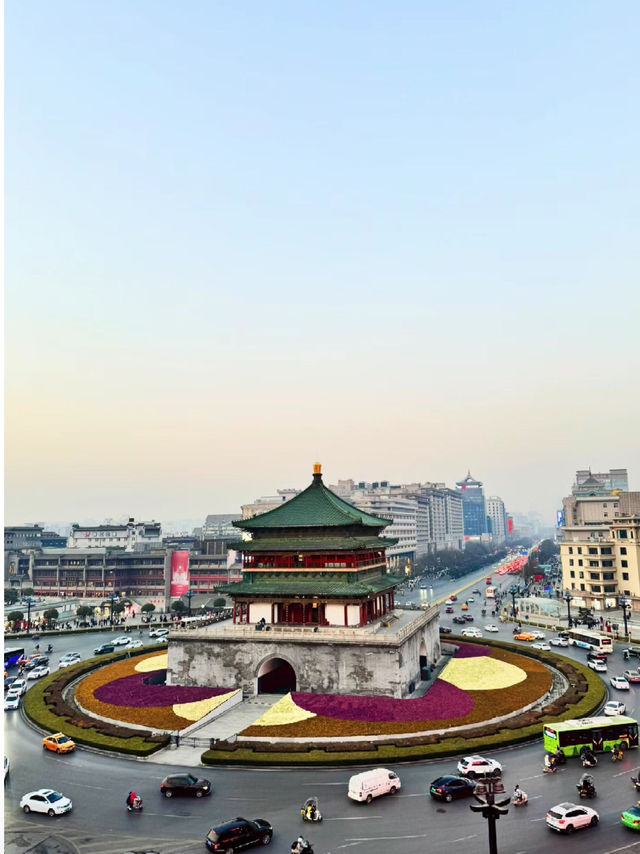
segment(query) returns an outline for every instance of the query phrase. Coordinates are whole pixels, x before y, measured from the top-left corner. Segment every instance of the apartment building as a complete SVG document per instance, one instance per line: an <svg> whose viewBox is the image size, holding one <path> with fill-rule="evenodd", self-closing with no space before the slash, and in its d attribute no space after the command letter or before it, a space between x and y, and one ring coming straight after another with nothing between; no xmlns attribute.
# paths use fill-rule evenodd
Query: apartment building
<svg viewBox="0 0 640 854"><path fill-rule="evenodd" d="M118 524L105 524L94 526L86 526L73 523L67 543L68 548L90 549L95 548L122 548L128 550L141 546L161 546L162 537L161 523L153 521L149 522L135 522L135 518L129 518L128 523Z"/></svg>
<svg viewBox="0 0 640 854"><path fill-rule="evenodd" d="M620 597L629 599L633 610L640 610L640 492L615 492L608 494L588 483L586 494L574 494L585 490L584 483L563 501L564 521L560 546L563 588L573 595L576 604L600 610L615 607Z"/></svg>
<svg viewBox="0 0 640 854"><path fill-rule="evenodd" d="M490 532L494 543L500 545L506 542L508 531L508 519L503 500L497 496L491 496L486 499L486 512L491 528Z"/></svg>

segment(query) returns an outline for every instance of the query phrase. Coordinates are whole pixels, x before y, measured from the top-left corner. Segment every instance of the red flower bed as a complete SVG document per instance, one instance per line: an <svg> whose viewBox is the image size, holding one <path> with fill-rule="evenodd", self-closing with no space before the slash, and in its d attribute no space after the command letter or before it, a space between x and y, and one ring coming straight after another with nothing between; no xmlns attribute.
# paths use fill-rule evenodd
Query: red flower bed
<svg viewBox="0 0 640 854"><path fill-rule="evenodd" d="M389 698L349 695L329 695L292 692L292 699L300 708L321 716L356 721L395 722L448 720L466 716L473 710L474 701L468 693L443 680L437 680L422 698L401 700Z"/></svg>
<svg viewBox="0 0 640 854"><path fill-rule="evenodd" d="M145 684L144 680L149 678L149 672L143 672L124 677L102 685L93 692L93 696L101 702L119 706L141 707L150 706L170 706L177 704L195 702L223 694L228 693L229 689L206 687L162 685Z"/></svg>
<svg viewBox="0 0 640 854"><path fill-rule="evenodd" d="M488 656L492 653L489 647L479 645L460 643L454 656L456 658L463 658Z"/></svg>

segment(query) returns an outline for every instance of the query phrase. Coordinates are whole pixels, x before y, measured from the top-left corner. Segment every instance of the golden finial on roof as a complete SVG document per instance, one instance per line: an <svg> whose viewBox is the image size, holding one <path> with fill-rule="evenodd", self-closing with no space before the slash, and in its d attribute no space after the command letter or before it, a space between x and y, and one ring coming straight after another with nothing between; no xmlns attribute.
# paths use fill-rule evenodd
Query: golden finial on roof
<svg viewBox="0 0 640 854"><path fill-rule="evenodd" d="M317 462L313 464L313 473L314 475L319 474L321 474L321 463Z"/></svg>

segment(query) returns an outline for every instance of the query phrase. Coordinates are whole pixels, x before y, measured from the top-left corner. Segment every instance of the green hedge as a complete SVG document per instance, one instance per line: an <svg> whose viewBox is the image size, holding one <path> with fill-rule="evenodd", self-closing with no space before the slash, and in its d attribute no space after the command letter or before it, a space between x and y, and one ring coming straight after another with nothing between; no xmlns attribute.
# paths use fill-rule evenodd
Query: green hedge
<svg viewBox="0 0 640 854"><path fill-rule="evenodd" d="M62 731L79 744L129 755L147 756L169 744L169 735L149 736L140 731L98 720L71 707L62 698L62 693L69 684L84 674L95 670L97 666L126 658L126 651L104 656L95 657L40 679L25 694L22 706L23 712L32 723L44 730L54 732ZM165 649L166 647L158 645L155 649Z"/></svg>
<svg viewBox="0 0 640 854"><path fill-rule="evenodd" d="M237 742L237 746L223 744L202 754L201 761L207 765L349 765L378 762L384 760L396 762L441 758L517 744L542 738L543 723L590 716L602 703L606 695L606 685L593 671L581 663L557 654L528 648L526 654L556 667L569 679L570 687L562 697L539 710L521 713L510 720L468 730L469 735L458 734L452 737L433 735L413 738L399 735L396 740L383 743L365 742L366 747L358 749L353 744L329 743L322 747L311 742L307 745L298 744L290 751L278 744ZM477 640L482 645L491 645L523 654L522 646L491 640ZM474 639L455 636L443 636L442 640L450 639L466 643L473 643Z"/></svg>

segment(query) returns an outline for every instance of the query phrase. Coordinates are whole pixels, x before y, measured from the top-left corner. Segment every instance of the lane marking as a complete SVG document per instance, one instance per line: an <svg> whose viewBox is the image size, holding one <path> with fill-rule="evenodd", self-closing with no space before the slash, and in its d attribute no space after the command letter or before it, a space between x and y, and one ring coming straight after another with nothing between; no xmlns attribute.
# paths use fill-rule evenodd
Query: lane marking
<svg viewBox="0 0 640 854"><path fill-rule="evenodd" d="M369 818L382 818L382 815L372 815L368 816L359 816L337 817L323 818L323 822L338 821L365 820Z"/></svg>

